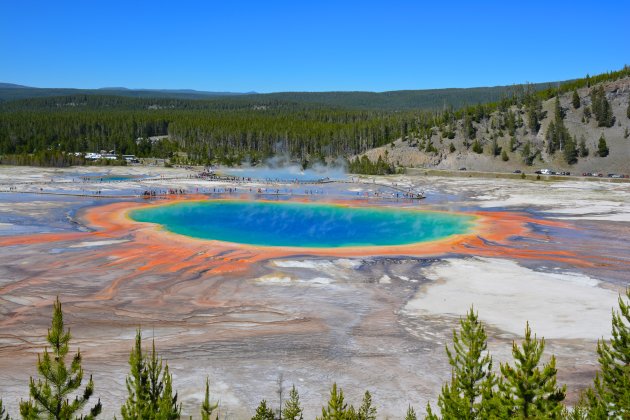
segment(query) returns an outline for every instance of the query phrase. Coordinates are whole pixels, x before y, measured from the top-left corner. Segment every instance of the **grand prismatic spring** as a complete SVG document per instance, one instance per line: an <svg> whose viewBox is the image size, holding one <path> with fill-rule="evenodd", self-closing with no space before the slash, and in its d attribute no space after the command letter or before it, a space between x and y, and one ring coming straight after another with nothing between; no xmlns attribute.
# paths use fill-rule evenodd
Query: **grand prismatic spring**
<svg viewBox="0 0 630 420"><path fill-rule="evenodd" d="M131 218L137 221L155 223L163 226L170 231L197 238L264 246L305 247L320 248L358 246L385 246L409 244L442 239L451 235L467 233L472 225L473 217L465 215L378 207L355 208L341 205L248 201L205 201L201 202L187 202L136 210L131 213Z"/></svg>
<svg viewBox="0 0 630 420"><path fill-rule="evenodd" d="M80 168L62 170L1 167L0 172L0 307L0 393L12 413L27 393L28 378L35 374L35 352L40 351L50 320L51 301L58 295L64 305L65 322L72 328L73 343L81 348L85 372L92 375L107 418L114 417L124 397L128 355L138 326L168 362L185 414L196 415L206 376L210 377L211 393L221 400L222 412L232 418L247 418L262 396L274 402L277 378L282 375L286 387L297 384L309 419L319 413L333 380L342 386L350 401L358 401L366 388L370 390L382 416L401 418L409 403L420 409L433 400L450 374L444 349L460 316L473 304L488 328L490 349L497 363L508 360L511 341L520 338L526 321L547 341L547 355L556 354L560 381L568 385L570 402L576 400L579 390L590 383L597 368L596 341L610 332L610 310L630 279L630 190L625 183L570 181L561 182L413 176L369 177L326 182L283 179L247 172L247 178L199 179L195 170L137 167L108 169L99 173ZM408 199L409 192L425 191L425 200Z"/></svg>

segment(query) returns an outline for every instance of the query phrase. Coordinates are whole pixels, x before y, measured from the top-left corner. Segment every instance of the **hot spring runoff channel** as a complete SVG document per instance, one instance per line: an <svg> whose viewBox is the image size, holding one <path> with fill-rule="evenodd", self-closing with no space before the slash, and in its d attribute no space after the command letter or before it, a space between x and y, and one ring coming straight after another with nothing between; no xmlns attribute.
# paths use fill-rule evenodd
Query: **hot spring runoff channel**
<svg viewBox="0 0 630 420"><path fill-rule="evenodd" d="M242 201L197 201L155 206L134 210L129 214L134 221L159 224L171 232L196 238L262 246L323 248L405 245L442 239L451 235L468 233L473 226L474 216L399 208L355 207L332 204L313 204L278 202Z"/></svg>

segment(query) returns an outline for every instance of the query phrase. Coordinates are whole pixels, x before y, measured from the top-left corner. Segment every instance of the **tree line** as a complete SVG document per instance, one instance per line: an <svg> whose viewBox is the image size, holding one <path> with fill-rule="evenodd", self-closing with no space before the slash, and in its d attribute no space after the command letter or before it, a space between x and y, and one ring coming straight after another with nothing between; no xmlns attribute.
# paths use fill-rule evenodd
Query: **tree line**
<svg viewBox="0 0 630 420"><path fill-rule="evenodd" d="M489 121L497 136L506 130L512 138L520 128L536 134L544 117L542 101L572 90L574 106L580 107L580 98L575 96L578 87L593 86L591 94L592 107L584 107L585 119L594 114L599 126L608 127L614 123L614 116L600 84L630 75L630 68L576 80L540 91L533 85L515 85L497 101L459 108L445 107L439 111L415 110L370 110L348 109L311 103L300 103L270 98L237 97L208 100L194 100L163 98L135 98L94 95L74 95L59 97L35 98L7 102L0 105L0 156L20 156L9 158L13 162L31 162L26 156L48 151L61 153L111 151L120 154L133 154L140 157L176 158L187 163L236 165L244 161L256 162L277 154L285 154L303 162L331 158L355 156L370 149L388 144L398 139L417 139L426 153L438 152L430 141L436 133L443 138L454 139L456 131L461 131L466 149L474 145L475 152L482 151L482 142L475 126ZM548 150L564 152L566 146L576 148L576 140L567 143L567 133L556 114ZM569 148L567 162L573 162L576 154ZM513 151L525 146L515 142ZM523 159L532 160L530 154Z"/></svg>
<svg viewBox="0 0 630 420"><path fill-rule="evenodd" d="M348 166L349 173L371 175L384 175L397 173L394 165L385 161L380 155L376 162L371 161L365 154L361 158L357 157L353 160L349 161Z"/></svg>
<svg viewBox="0 0 630 420"><path fill-rule="evenodd" d="M262 94L222 95L205 95L201 92L190 92L138 91L110 89L106 90L49 89L27 88L0 88L0 101L15 101L20 99L71 96L80 99L72 102L73 106L85 106L85 100L81 100L88 96L114 96L120 98L160 99L158 106L169 106L170 103L189 100L195 100L198 104L202 102L225 104L229 106L247 103L262 105L274 102L291 102L299 105L333 107L356 109L389 110L394 111L413 109L435 110L442 108L446 104L458 108L471 104L495 101L511 90L514 86L496 86L475 88L455 89L406 90L383 92L354 91L350 92L282 92ZM534 85L537 90L545 89L548 85L541 83ZM57 101L40 101L57 107Z"/></svg>
<svg viewBox="0 0 630 420"><path fill-rule="evenodd" d="M453 331L453 344L445 347L451 370L451 380L444 384L437 400L438 413L428 403L426 419L494 419L507 418L530 419L601 419L630 417L630 288L618 300L618 310L612 310L612 340L598 340L597 351L600 369L591 386L583 392L578 404L570 409L563 404L567 387L557 385L556 361L554 356L546 363L541 363L545 347L545 338L537 339L527 323L523 341L512 345L513 363L502 363L497 372L493 367L493 360L487 349L487 336L484 326L472 307L460 321L459 329ZM80 350L67 362L71 335L64 325L61 304L58 297L53 305L52 325L46 337L48 345L37 359L38 379L31 378L29 384L29 398L19 403L20 418L31 420L38 419L96 419L103 409L100 399L93 404L95 385L91 376L85 382ZM126 381L127 397L119 412L122 419L181 419L182 410L168 365L157 353L154 340L150 351L143 348L141 332L138 328L129 359L129 371ZM376 420L378 411L370 393L366 390L360 404L356 407L346 401L342 389L333 383L327 403L323 404L319 420ZM280 405L276 410L264 398L255 410L252 420L303 420L303 410L297 388L293 384L287 401L283 401L280 392ZM204 399L198 411L203 420L220 419L219 404L210 397L209 382L206 378ZM416 410L409 404L404 420L417 420ZM4 408L0 397L0 420L7 420L11 418Z"/></svg>
<svg viewBox="0 0 630 420"><path fill-rule="evenodd" d="M433 114L418 114L363 111L275 108L270 109L204 110L139 110L131 111L102 109L96 110L66 109L43 111L16 111L0 112L0 154L30 154L45 150L76 152L111 150L123 154L134 154L141 157L172 157L174 150L186 152L190 161L201 163L262 159L277 154L287 154L298 160L316 156L344 156L357 154L390 142L407 132L431 125ZM152 137L167 135L169 139L148 140Z"/></svg>

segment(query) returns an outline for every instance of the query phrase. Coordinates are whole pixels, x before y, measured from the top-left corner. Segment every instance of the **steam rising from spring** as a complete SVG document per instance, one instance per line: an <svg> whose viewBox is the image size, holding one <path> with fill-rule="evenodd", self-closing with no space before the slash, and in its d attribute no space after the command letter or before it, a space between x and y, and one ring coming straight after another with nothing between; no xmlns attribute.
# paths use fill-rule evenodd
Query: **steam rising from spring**
<svg viewBox="0 0 630 420"><path fill-rule="evenodd" d="M294 181L292 180L305 181L336 180L343 180L347 178L346 161L340 158L327 164L317 163L306 169L294 162L286 155L279 155L268 159L261 165L254 166L246 164L238 168L221 168L220 171L229 175L247 178L280 181Z"/></svg>

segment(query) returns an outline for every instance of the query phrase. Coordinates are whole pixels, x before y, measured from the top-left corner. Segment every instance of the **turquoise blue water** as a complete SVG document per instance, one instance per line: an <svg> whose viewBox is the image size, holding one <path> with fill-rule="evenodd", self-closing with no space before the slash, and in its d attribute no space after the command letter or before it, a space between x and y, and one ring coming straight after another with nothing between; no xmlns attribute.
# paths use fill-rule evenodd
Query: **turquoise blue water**
<svg viewBox="0 0 630 420"><path fill-rule="evenodd" d="M266 246L316 247L378 246L399 245L430 241L469 231L473 224L474 217L460 214L438 213L396 208L358 207L349 207L327 204L310 204L279 202L236 201L205 201L201 202L186 202L135 210L129 214L133 220L160 224L168 231L197 238Z"/></svg>

